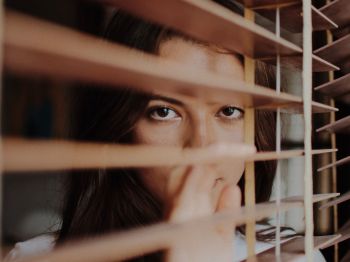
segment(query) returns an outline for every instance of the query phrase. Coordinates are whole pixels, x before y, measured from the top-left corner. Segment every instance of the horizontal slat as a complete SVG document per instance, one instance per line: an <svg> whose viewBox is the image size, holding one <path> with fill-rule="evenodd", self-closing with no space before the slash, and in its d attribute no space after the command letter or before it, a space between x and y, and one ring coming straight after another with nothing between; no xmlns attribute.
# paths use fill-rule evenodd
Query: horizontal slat
<svg viewBox="0 0 350 262"><path fill-rule="evenodd" d="M328 17L319 10L313 6L312 7L312 16L313 14L312 20L313 26L313 30L317 31L334 29L338 28L338 25ZM298 31L302 33L302 29ZM302 28L302 27L303 26L299 27Z"/></svg>
<svg viewBox="0 0 350 262"><path fill-rule="evenodd" d="M232 102L232 99L237 99L237 95L241 96L246 107L252 106L257 107L272 104L275 108L280 105L286 107L290 104L300 110L302 109L302 99L298 97L284 93L278 94L272 89L250 85L233 78L191 68L187 68L180 64L152 55L145 54L122 46L102 41L100 39L30 17L7 11L5 29L5 67L11 71L29 74L35 73L56 77L62 77L84 81L105 84L111 87L126 86L150 92L160 90L179 93L222 102ZM325 111L324 107L317 104L314 108L314 112ZM56 39L60 39L59 43Z"/></svg>
<svg viewBox="0 0 350 262"><path fill-rule="evenodd" d="M66 141L34 140L30 140L11 138L6 138L3 142L3 151L4 155L3 166L4 170L9 172L32 171L42 171L66 169L111 168L141 167L179 165L232 162L236 159L243 161L262 161L303 156L303 150L293 150L277 152L260 152L256 153L254 147L246 144L215 144L207 147L191 149L187 148L143 145L124 145L72 142ZM331 149L314 150L312 154L330 153Z"/></svg>
<svg viewBox="0 0 350 262"><path fill-rule="evenodd" d="M293 33L298 33L302 32L303 27L302 20L302 4L295 4L280 9L280 26ZM312 18L313 30L315 31L328 30L337 28L338 26L321 12L316 8L312 5ZM276 10L271 8L267 9L262 9L256 10L259 14L265 17L274 22L276 17Z"/></svg>
<svg viewBox="0 0 350 262"><path fill-rule="evenodd" d="M313 68L313 72L322 72L335 71L340 69L340 68L321 58L315 55L312 55L313 61L312 60L313 64L312 63ZM285 64L288 67L292 69L297 69L302 70L302 57L300 56L292 56L288 57L281 57L281 63ZM264 61L268 63L276 64L276 57L269 57L271 58L262 59L262 61Z"/></svg>
<svg viewBox="0 0 350 262"><path fill-rule="evenodd" d="M285 211L294 208L303 207L303 201L297 201L284 203L282 198L282 204L277 208L275 203L264 203L256 204L255 208L242 207L242 208L215 214L209 217L194 220L184 223L162 223L138 229L134 229L127 232L117 233L112 234L102 237L97 237L91 240L85 240L78 243L67 243L63 246L58 247L51 253L23 260L20 262L59 262L68 261L72 262L79 261L99 261L114 260L118 261L168 248L180 241L184 241L195 234L203 235L204 230L211 225L218 225L227 222L234 221L236 225L240 225L252 220L258 221L271 215L278 211Z"/></svg>
<svg viewBox="0 0 350 262"><path fill-rule="evenodd" d="M350 9L349 0L336 0L332 1L328 4L319 9L319 10L333 21L340 27L342 27L346 26L350 24L350 15L349 17Z"/></svg>
<svg viewBox="0 0 350 262"><path fill-rule="evenodd" d="M336 239L332 242L324 246L323 248L327 248L331 246L342 242L349 239L350 237L350 225L349 221L343 225L339 230L337 233L341 236L340 237ZM350 260L346 260L344 261L348 261Z"/></svg>
<svg viewBox="0 0 350 262"><path fill-rule="evenodd" d="M276 104L273 103L265 105L255 107L256 109L273 110L277 108L278 107L280 108L282 113L288 113L301 114L303 113L303 109L300 103L296 103ZM312 104L312 113L320 113L337 112L338 110L339 109L328 105L313 101L312 100L311 106Z"/></svg>
<svg viewBox="0 0 350 262"><path fill-rule="evenodd" d="M331 97L335 97L348 93L350 93L350 74L346 74L348 75L343 76L332 81L326 83L316 87L314 89L325 94Z"/></svg>
<svg viewBox="0 0 350 262"><path fill-rule="evenodd" d="M97 168L101 167L108 168L164 166L169 165L185 165L197 163L212 163L224 160L243 159L254 156L255 150L254 146L242 144L223 144L213 145L205 148L189 149L177 147L173 147L141 145L121 145L90 143L85 143L61 141L29 140L8 138L3 141L4 162L3 167L5 171L21 171L71 169Z"/></svg>
<svg viewBox="0 0 350 262"><path fill-rule="evenodd" d="M350 156L347 157L342 159L341 159L333 163L329 164L317 169L318 172L320 172L326 169L330 168L334 166L339 166L350 162Z"/></svg>
<svg viewBox="0 0 350 262"><path fill-rule="evenodd" d="M314 54L332 63L336 64L342 68L342 65L348 63L348 59L350 55L350 35L348 35L344 37L333 42L314 51Z"/></svg>
<svg viewBox="0 0 350 262"><path fill-rule="evenodd" d="M312 108L312 112L314 113L318 113L333 112L337 112L338 110L337 108L327 105L317 102L313 101L311 103Z"/></svg>
<svg viewBox="0 0 350 262"><path fill-rule="evenodd" d="M350 116L348 116L346 117L329 124L322 127L316 130L318 132L325 131L336 133L350 133Z"/></svg>
<svg viewBox="0 0 350 262"><path fill-rule="evenodd" d="M346 201L350 200L350 192L348 192L335 199L324 204L319 207L320 210L333 206L337 205Z"/></svg>
<svg viewBox="0 0 350 262"><path fill-rule="evenodd" d="M300 0L236 0L241 3L246 7L254 9L276 9L274 8L279 7L281 8L295 5L300 3Z"/></svg>
<svg viewBox="0 0 350 262"><path fill-rule="evenodd" d="M245 221L254 219L259 220L273 214L278 210L283 211L293 208L302 207L302 202L283 204L278 208L273 204L265 203L261 204L257 204L255 208L248 208L244 207L223 213L218 213L208 218L199 219L180 224L166 223L159 224L132 230L123 233L116 233L101 237L97 237L92 240L85 240L78 243L67 243L63 246L59 247L49 254L26 259L20 262L61 262L68 261L72 262L79 261L118 261L168 248L177 242L184 241L195 234L203 235L204 230L210 225L217 225L226 222L235 221L236 225L244 224Z"/></svg>
<svg viewBox="0 0 350 262"><path fill-rule="evenodd" d="M291 240L281 244L281 254L280 261L303 261L305 258L305 237L296 237ZM313 238L314 246L314 250L322 249L328 246L333 243L335 244L336 240L342 237L338 234L336 235L320 236L316 236ZM273 248L256 255L256 261L262 262L266 262L277 261L275 254L275 248ZM248 262L251 260L245 260Z"/></svg>
<svg viewBox="0 0 350 262"><path fill-rule="evenodd" d="M314 194L313 197L313 203L322 202L320 201L328 200L328 199L336 197L340 195L339 193L325 193L323 194ZM296 202L303 202L304 200L304 196L289 196L291 197L287 197L281 200L283 203ZM275 202L276 201L271 201L271 203Z"/></svg>
<svg viewBox="0 0 350 262"><path fill-rule="evenodd" d="M329 153L336 152L339 150L335 148L336 149L316 149L312 150L312 153L316 155L320 154Z"/></svg>
<svg viewBox="0 0 350 262"><path fill-rule="evenodd" d="M279 53L282 55L296 55L302 52L301 48L286 40L277 37L271 32L263 28L222 6L211 1L195 0L151 0L147 1L139 0L128 1L120 0L106 0L105 2L129 11L137 15L168 26L176 29L202 41L210 42L253 58L259 58L275 56Z"/></svg>
<svg viewBox="0 0 350 262"><path fill-rule="evenodd" d="M276 37L276 35L250 21L245 20L242 16L238 15L227 9L211 1L195 0L154 0L146 2L142 0L125 1L123 0L105 0L104 2L123 8L137 15L171 27L183 32L193 37L208 42L216 44L225 48L251 57L256 59L260 59L270 63L275 63L275 58L278 53L282 56L287 56L281 59L281 64L295 68L302 68L302 61L301 48L281 38ZM315 72L339 70L337 67L329 63L314 56L313 59L313 68Z"/></svg>

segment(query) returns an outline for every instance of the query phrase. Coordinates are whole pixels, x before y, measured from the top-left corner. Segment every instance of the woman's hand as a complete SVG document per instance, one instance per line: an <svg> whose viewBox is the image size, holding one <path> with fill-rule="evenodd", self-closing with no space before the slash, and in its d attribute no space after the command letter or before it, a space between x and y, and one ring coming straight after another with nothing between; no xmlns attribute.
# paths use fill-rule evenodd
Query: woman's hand
<svg viewBox="0 0 350 262"><path fill-rule="evenodd" d="M235 185L229 185L222 187L213 204L212 190L217 181L217 176L215 176L215 171L206 166L192 166L181 172L180 177L175 180L177 184L175 192L172 192L170 202L171 205L168 214L168 220L171 222L183 222L196 219L203 217L212 215L213 213L236 208L240 206L241 197L239 188ZM233 261L233 244L235 227L232 222L224 225L218 225L204 229L195 230L190 232L173 247L167 252L166 261L170 262L179 261L183 262L188 261L194 262L215 261Z"/></svg>

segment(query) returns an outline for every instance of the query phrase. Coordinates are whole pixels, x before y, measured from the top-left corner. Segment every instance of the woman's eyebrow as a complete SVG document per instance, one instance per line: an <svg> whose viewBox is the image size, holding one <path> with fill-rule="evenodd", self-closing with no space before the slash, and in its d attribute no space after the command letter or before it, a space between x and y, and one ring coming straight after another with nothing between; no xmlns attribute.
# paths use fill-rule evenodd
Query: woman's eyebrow
<svg viewBox="0 0 350 262"><path fill-rule="evenodd" d="M161 100L166 101L170 103L182 106L184 105L184 103L176 99L164 96L158 95L154 95L153 94L152 99L157 100Z"/></svg>

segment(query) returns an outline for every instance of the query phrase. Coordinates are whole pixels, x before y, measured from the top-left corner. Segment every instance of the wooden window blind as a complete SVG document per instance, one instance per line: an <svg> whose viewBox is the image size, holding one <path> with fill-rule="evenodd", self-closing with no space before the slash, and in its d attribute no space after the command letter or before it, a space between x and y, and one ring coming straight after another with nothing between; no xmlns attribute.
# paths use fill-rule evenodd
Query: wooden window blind
<svg viewBox="0 0 350 262"><path fill-rule="evenodd" d="M336 159L336 133L350 133L350 115L335 121L335 101L349 93L349 73L335 79L332 71L345 70L349 67L350 35L345 34L336 41L331 40L324 46L316 50L312 49L312 31L334 30L350 24L350 2L346 0L335 0L320 8L313 7L310 0L238 0L244 9L244 16L236 14L215 2L204 0L104 0L97 3L126 10L135 15L180 31L193 38L220 46L244 56L245 82L230 77L186 67L160 57L143 53L118 44L106 42L97 37L7 8L0 7L0 41L3 47L0 53L2 71L20 75L38 75L106 85L112 89L122 86L151 93L158 90L197 97L210 101L227 102L238 94L244 97L245 117L245 142L240 144L213 145L195 149L157 146L104 144L57 140L26 139L19 137L2 137L2 171L5 176L15 172L20 172L70 169L144 167L201 164L240 160L245 161L245 203L240 209L178 224L164 222L138 229L128 230L62 246L45 255L27 259L23 261L89 261L122 260L149 253L170 248L183 239L206 228L223 222L234 221L236 225L246 224L247 251L249 258L264 261L280 258L282 262L306 254L307 261L313 261L314 250L337 244L350 237L349 226L339 229L340 234L319 237L313 236L313 203L334 199L322 205L321 210L350 199L349 193L339 196L334 187L334 193L313 194L313 169L323 170L331 167L336 184L336 166L350 162L350 158ZM305 164L304 175L305 196L281 198L281 191L276 191L277 200L263 203L255 203L254 162L259 161L288 159L294 157L303 157ZM255 221L277 214L277 232L280 227L280 213L301 206L305 211L305 235L281 244L281 236L277 233L275 247L260 254L255 254ZM268 110L276 112L277 120L276 150L267 152L256 151L255 143L254 116L256 110ZM304 150L281 150L281 113L302 114L304 121ZM312 117L317 113L330 114L332 119L329 124L318 128L317 132L332 132L332 148L312 149ZM302 76L302 97L281 91L281 71L283 67L296 69ZM256 60L276 66L276 90L257 85L254 77ZM312 155L332 153L332 163L319 167L312 167ZM293 33L302 33L304 43L300 46L282 37L279 30L287 30ZM329 82L313 88L312 77L314 72L329 72ZM274 33L254 21L257 14L271 21L277 26ZM330 105L312 100L312 92L320 92L332 98ZM282 169L278 163L275 186L280 190Z"/></svg>

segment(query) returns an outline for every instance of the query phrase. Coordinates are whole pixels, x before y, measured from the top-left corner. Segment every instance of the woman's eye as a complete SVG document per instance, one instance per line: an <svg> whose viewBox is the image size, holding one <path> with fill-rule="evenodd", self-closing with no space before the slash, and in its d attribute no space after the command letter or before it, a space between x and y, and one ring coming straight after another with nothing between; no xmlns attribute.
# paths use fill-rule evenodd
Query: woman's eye
<svg viewBox="0 0 350 262"><path fill-rule="evenodd" d="M179 118L179 116L176 111L167 107L157 107L159 108L154 108L149 111L149 114L148 114L151 119L163 121L168 120L172 120L178 118Z"/></svg>
<svg viewBox="0 0 350 262"><path fill-rule="evenodd" d="M236 107L231 106L227 106L220 109L220 110L217 114L217 116L222 117L226 119L239 119L243 118L244 112L243 110Z"/></svg>

